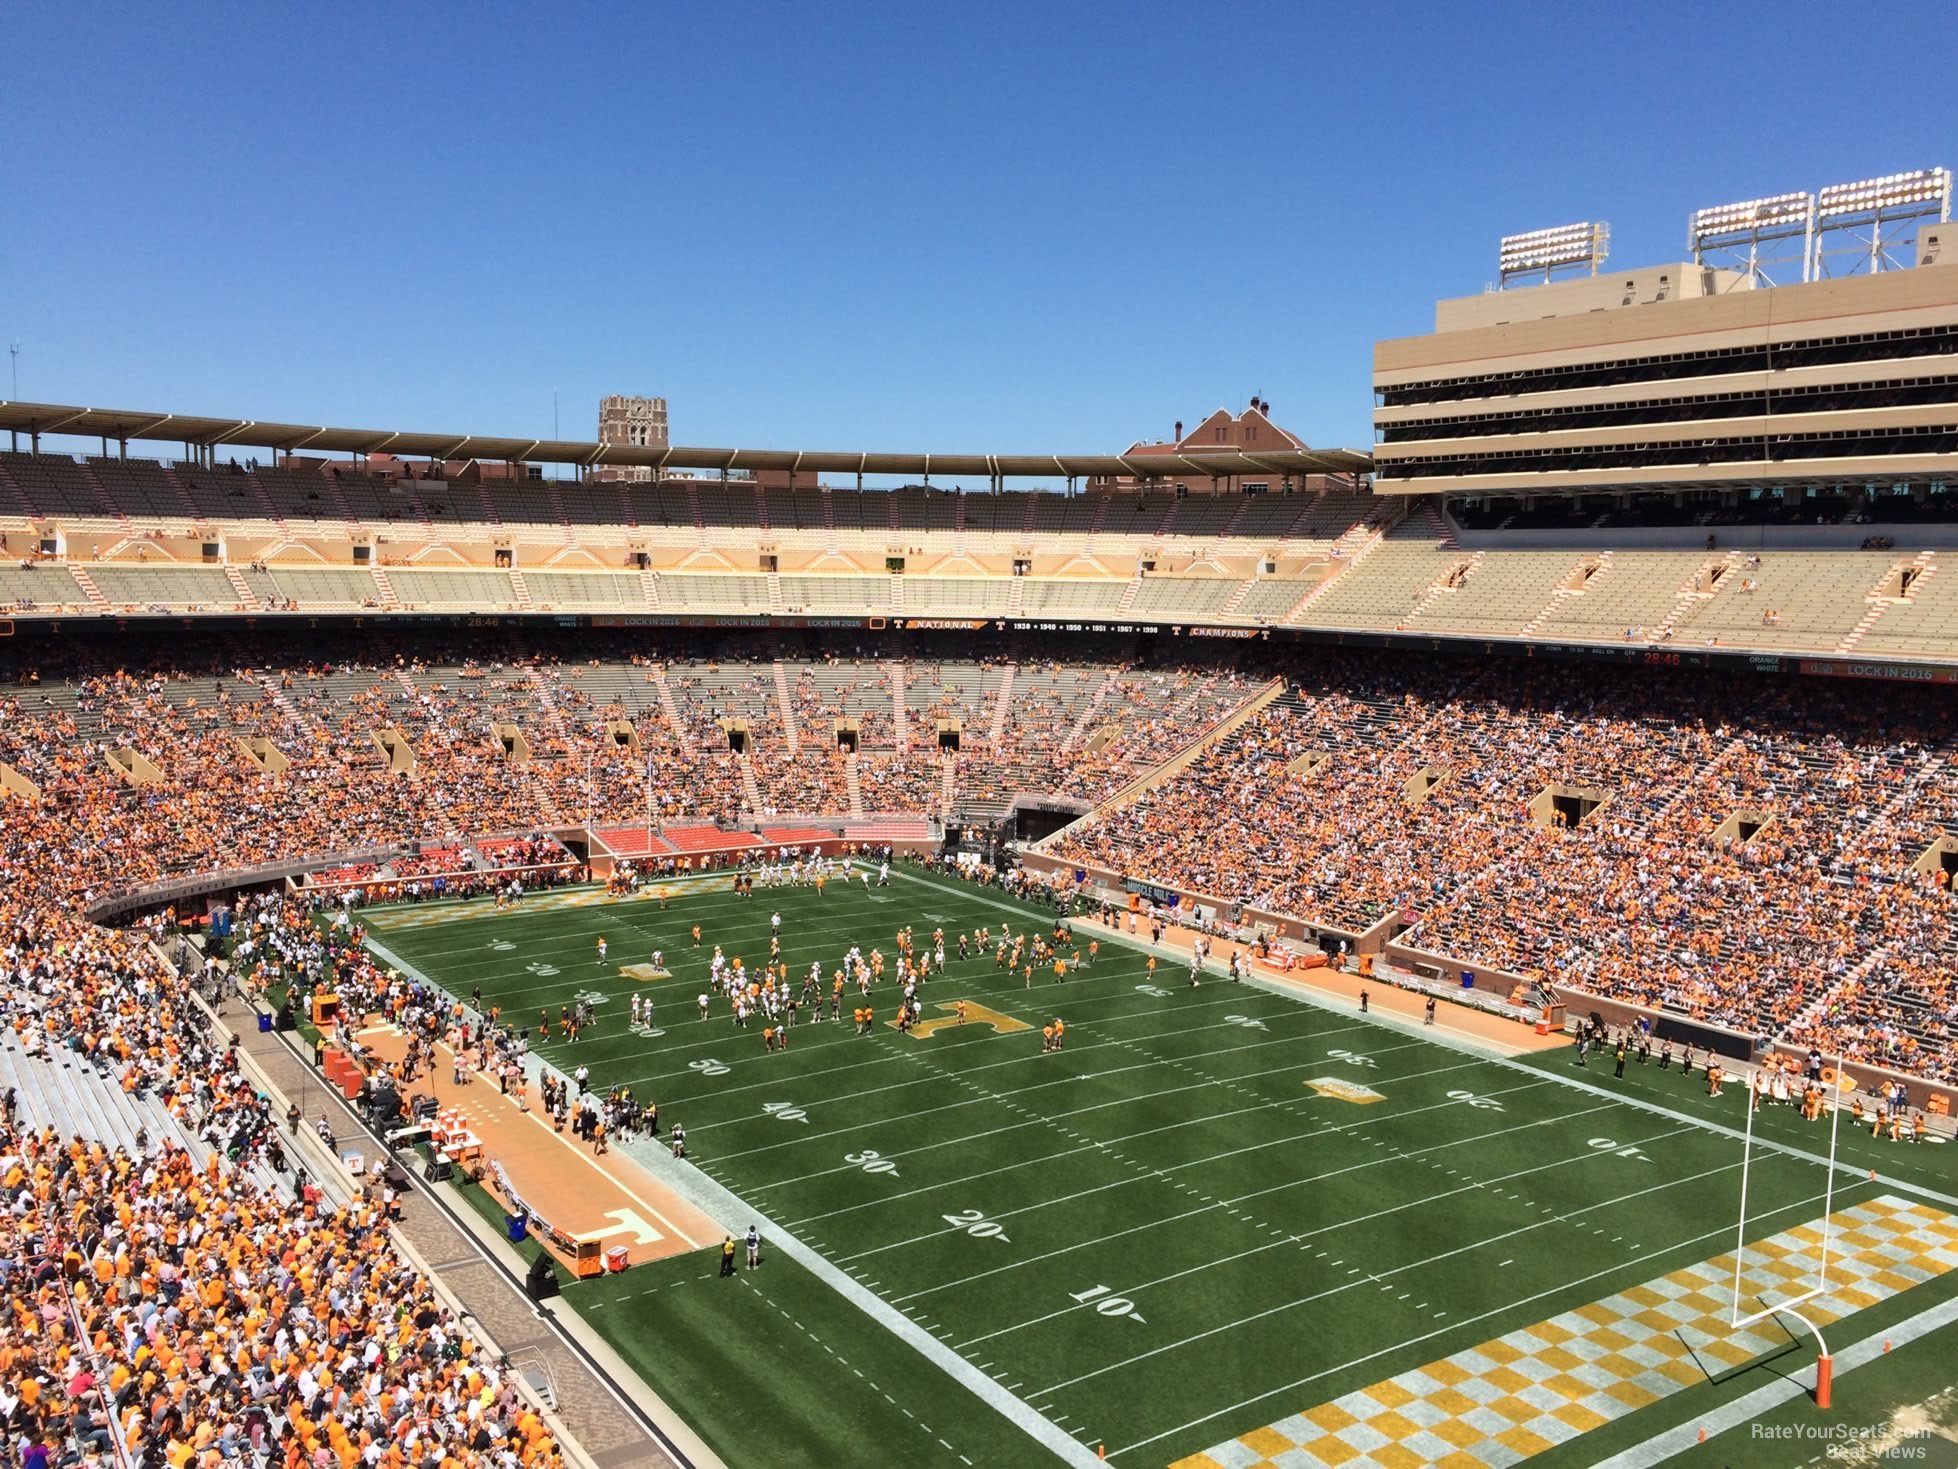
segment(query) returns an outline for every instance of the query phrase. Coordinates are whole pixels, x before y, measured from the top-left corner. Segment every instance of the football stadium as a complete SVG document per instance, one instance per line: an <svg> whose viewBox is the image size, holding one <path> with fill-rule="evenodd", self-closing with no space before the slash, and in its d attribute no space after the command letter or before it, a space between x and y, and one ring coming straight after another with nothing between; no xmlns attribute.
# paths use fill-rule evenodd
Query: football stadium
<svg viewBox="0 0 1958 1469"><path fill-rule="evenodd" d="M776 431L689 448L685 354L661 356L674 399L605 394L593 430L437 418L410 392L335 389L309 423L185 372L133 408L21 392L22 346L0 424L0 1131L8 1462L160 1469L1119 1464L1189 1469L1958 1463L1958 1115L1958 257L1950 169L1900 157L1878 130L1861 180L1741 175L1792 192L1691 209L1683 252L1621 265L1603 220L1524 230L1478 244L1489 285L1435 266L1431 330L1371 335L1370 443L1315 448L1336 413L1215 382L1165 438L1025 441L974 419L940 452L901 420L857 449ZM387 346L470 393L496 366L402 336ZM286 223L359 253L400 219L336 212ZM250 351L272 378L311 331L269 319ZM95 341L101 383L136 381Z"/></svg>

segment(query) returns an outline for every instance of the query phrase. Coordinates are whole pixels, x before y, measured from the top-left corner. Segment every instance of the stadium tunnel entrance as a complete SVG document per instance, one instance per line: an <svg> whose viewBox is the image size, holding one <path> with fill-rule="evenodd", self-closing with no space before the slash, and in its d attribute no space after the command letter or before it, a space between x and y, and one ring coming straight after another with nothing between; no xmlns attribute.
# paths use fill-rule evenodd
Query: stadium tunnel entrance
<svg viewBox="0 0 1958 1469"><path fill-rule="evenodd" d="M1008 814L1013 840L1026 843L1036 842L1050 836L1088 813L1091 807L1087 802L1055 797L1038 799L1021 797Z"/></svg>
<svg viewBox="0 0 1958 1469"><path fill-rule="evenodd" d="M1932 843L1914 865L1917 871L1927 874L1942 874L1943 884L1947 891L1958 885L1958 835L1947 834Z"/></svg>

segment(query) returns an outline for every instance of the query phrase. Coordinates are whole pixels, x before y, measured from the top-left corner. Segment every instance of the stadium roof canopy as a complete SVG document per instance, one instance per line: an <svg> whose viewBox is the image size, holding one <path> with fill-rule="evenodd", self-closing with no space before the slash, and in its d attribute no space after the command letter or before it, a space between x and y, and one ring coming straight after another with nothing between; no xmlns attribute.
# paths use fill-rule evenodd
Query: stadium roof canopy
<svg viewBox="0 0 1958 1469"><path fill-rule="evenodd" d="M1145 455L1073 454L994 455L620 446L591 442L314 426L143 411L0 401L0 430L97 438L120 443L138 439L215 448L237 446L296 453L386 454L434 459L633 466L663 469L1011 477L1074 477L1113 476L1205 478L1241 475L1369 474L1372 456L1362 451L1297 449L1152 452Z"/></svg>

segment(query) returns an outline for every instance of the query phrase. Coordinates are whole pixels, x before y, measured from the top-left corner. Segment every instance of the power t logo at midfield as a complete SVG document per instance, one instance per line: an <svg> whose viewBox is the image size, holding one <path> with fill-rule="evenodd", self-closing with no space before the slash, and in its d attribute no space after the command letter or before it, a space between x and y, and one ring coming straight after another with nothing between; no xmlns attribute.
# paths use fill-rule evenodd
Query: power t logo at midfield
<svg viewBox="0 0 1958 1469"><path fill-rule="evenodd" d="M1303 1084L1315 1091L1320 1096L1362 1105L1385 1100L1384 1095L1361 1084L1338 1078L1323 1077L1308 1080Z"/></svg>
<svg viewBox="0 0 1958 1469"><path fill-rule="evenodd" d="M1005 1034L1029 1030L1033 1028L1029 1023L994 1010L976 1001L965 1001L965 1021L975 1025L989 1026L996 1032ZM958 1002L939 1002L934 1008L951 1013L919 1021L910 1027L908 1034L913 1038L927 1038L942 1029L955 1029L962 1023L956 1014ZM888 1026L896 1029L897 1021L886 1021Z"/></svg>

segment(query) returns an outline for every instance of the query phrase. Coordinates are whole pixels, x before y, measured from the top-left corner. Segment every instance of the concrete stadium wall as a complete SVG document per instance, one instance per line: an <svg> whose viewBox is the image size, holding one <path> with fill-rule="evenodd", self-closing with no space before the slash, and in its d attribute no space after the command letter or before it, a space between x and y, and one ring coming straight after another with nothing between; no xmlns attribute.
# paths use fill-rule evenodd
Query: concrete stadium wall
<svg viewBox="0 0 1958 1469"><path fill-rule="evenodd" d="M1504 531L1455 529L1456 539L1467 550L1571 550L1574 554L1619 550L1659 550L1704 551L1708 531L1717 536L1717 550L1857 550L1869 536L1892 538L1896 550L1958 547L1958 524L1913 524L1642 527L1606 528L1592 530L1530 529Z"/></svg>

